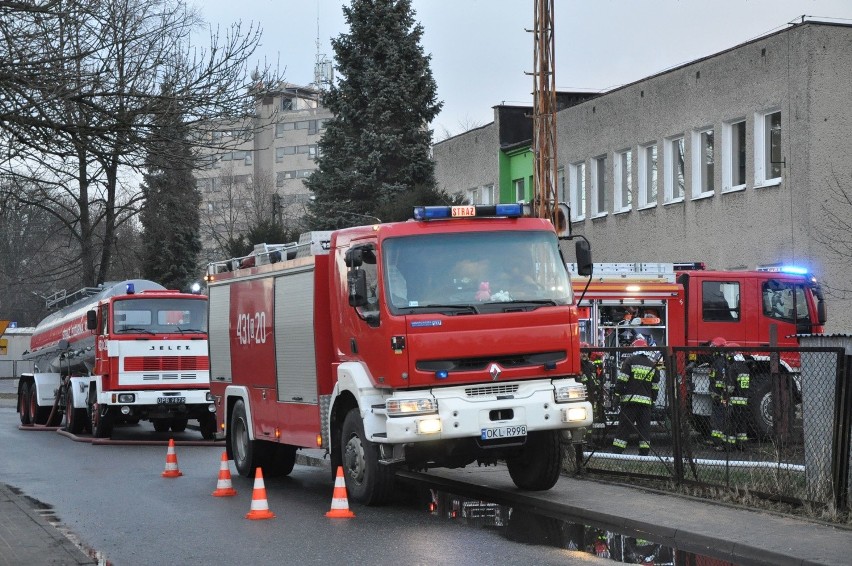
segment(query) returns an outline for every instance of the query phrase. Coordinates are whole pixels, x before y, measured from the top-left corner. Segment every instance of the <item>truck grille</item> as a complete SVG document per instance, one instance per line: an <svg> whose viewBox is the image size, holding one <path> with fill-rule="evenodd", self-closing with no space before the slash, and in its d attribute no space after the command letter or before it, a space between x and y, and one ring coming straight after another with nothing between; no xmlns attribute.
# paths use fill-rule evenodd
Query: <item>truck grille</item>
<svg viewBox="0 0 852 566"><path fill-rule="evenodd" d="M469 397L492 396L510 394L515 394L519 388L518 384L505 384L503 385L488 385L469 387L465 388L465 394Z"/></svg>
<svg viewBox="0 0 852 566"><path fill-rule="evenodd" d="M124 361L124 370L127 371L166 372L186 371L204 371L209 370L209 360L207 356L159 356L143 357L137 356L135 357L127 357Z"/></svg>

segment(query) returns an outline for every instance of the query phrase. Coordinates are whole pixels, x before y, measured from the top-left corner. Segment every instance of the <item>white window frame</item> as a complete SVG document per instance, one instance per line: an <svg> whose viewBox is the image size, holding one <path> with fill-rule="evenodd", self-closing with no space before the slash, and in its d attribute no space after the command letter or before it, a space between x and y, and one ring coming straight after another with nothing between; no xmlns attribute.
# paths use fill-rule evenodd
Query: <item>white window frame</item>
<svg viewBox="0 0 852 566"><path fill-rule="evenodd" d="M715 132L713 127L706 127L693 131L691 137L692 161L692 200L712 197L715 193L715 181L717 146L717 142ZM706 150L703 140L706 134L709 133L713 136L713 143L711 153L713 173L709 179L710 183L708 188L707 181L705 174Z"/></svg>
<svg viewBox="0 0 852 566"><path fill-rule="evenodd" d="M632 190L633 162L632 149L625 149L615 153L614 172L613 210L614 214L618 214L630 211L632 206Z"/></svg>
<svg viewBox="0 0 852 566"><path fill-rule="evenodd" d="M659 175L659 155L656 141L640 146L639 151L637 179L638 191L638 208L643 209L656 207L658 203ZM650 189L651 174L653 176L654 188L655 194L652 199L649 193ZM653 167L649 172L649 163L653 161Z"/></svg>
<svg viewBox="0 0 852 566"><path fill-rule="evenodd" d="M733 185L735 163L734 156L735 145L733 132L735 126L741 123L743 124L743 131L747 132L746 125L746 121L744 117L740 117L723 123L723 150L722 154L723 162L723 178L722 193L741 191L746 189L747 170L744 176L743 183ZM745 159L748 153L746 150L743 154ZM743 143L747 145L747 140ZM744 166L747 168L747 162Z"/></svg>
<svg viewBox="0 0 852 566"><path fill-rule="evenodd" d="M592 202L592 218L604 217L608 214L606 206L606 167L607 155L603 154L592 158L592 165L590 173L590 178ZM599 179L601 172L603 175L603 179ZM602 195L604 198L604 202L600 202Z"/></svg>
<svg viewBox="0 0 852 566"><path fill-rule="evenodd" d="M755 179L754 183L755 187L764 187L780 185L782 178L780 174L777 177L767 178L768 172L771 168L770 157L771 150L770 141L767 137L767 119L774 114L778 114L781 120L779 128L779 135L783 135L783 116L780 108L773 108L756 114L754 122L754 169Z"/></svg>
<svg viewBox="0 0 852 566"><path fill-rule="evenodd" d="M685 169L686 163L686 156L685 137L682 133L665 139L664 150L665 178L665 193L664 204L670 204L683 202L686 189L686 173ZM684 185L682 194L676 195L675 186L677 183L678 178L676 166L674 160L674 144L678 142L683 145L683 163L684 169L681 173Z"/></svg>
<svg viewBox="0 0 852 566"><path fill-rule="evenodd" d="M524 202L526 197L525 196L525 180L522 176L521 178L513 179L512 184L513 190L515 197L515 202Z"/></svg>
<svg viewBox="0 0 852 566"><path fill-rule="evenodd" d="M585 177L586 169L586 165L585 161L581 161L569 165L569 204L571 211L572 220L577 221L585 220L586 215L586 181Z"/></svg>

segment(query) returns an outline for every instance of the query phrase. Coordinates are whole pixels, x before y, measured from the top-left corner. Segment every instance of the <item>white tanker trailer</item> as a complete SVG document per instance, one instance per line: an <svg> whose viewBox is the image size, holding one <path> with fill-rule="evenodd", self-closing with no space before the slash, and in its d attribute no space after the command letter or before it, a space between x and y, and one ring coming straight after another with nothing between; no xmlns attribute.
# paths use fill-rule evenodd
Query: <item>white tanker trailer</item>
<svg viewBox="0 0 852 566"><path fill-rule="evenodd" d="M107 283L96 288L86 288L71 294L60 293L48 299L48 305L59 309L38 324L31 338L31 347L23 357L34 362L34 372L20 375L18 386L18 411L23 425L60 424L64 415L66 429L73 433L89 430L98 438L110 437L115 423L150 420L158 432L185 430L188 419L198 419L203 438L212 439L216 433L213 400L209 390L209 369L207 339L207 300L205 296L168 290L156 283L144 280L131 280L118 283Z"/></svg>

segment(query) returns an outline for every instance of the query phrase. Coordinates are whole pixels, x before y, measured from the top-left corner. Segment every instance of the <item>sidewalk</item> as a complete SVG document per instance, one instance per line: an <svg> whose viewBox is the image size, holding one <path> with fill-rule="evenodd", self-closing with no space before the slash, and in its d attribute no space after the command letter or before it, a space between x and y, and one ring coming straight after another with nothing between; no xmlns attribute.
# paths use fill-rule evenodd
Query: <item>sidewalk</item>
<svg viewBox="0 0 852 566"><path fill-rule="evenodd" d="M17 494L7 485L0 483L0 566L16 566L42 564L69 565L94 565L98 563L76 546L54 526L50 525L46 519L34 509L34 504L23 496Z"/></svg>

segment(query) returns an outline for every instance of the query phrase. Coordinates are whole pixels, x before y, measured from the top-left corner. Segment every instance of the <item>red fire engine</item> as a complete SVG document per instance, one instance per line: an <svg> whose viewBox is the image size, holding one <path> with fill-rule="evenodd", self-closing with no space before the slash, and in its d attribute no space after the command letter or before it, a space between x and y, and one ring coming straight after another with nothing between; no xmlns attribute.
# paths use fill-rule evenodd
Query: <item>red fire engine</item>
<svg viewBox="0 0 852 566"><path fill-rule="evenodd" d="M366 504L381 503L392 493L394 467L454 467L505 460L512 479L522 489L540 490L552 488L561 473L563 433L591 425L592 415L584 386L576 378L579 372L578 324L569 277L559 252L557 235L550 221L522 217L521 205L501 205L486 207L417 207L412 221L305 234L297 245L258 245L253 256L209 265L211 389L216 397L217 418L238 471L247 477L263 466L264 475L290 473L297 448L325 448L330 454L332 471L342 465L350 498Z"/></svg>
<svg viewBox="0 0 852 566"><path fill-rule="evenodd" d="M798 348L795 334L822 333L826 315L822 291L815 278L801 270L781 267L762 268L754 271L717 271L704 269L703 264L641 263L594 263L593 275L580 304L580 339L595 347L629 347L632 340L641 335L654 347L706 346L713 338L720 337L744 347L763 347ZM767 434L772 428L772 414L768 355L749 355L753 378L750 404L755 432ZM691 408L693 419L701 430L707 427L711 409L708 374L700 368L692 374ZM794 352L781 352L780 370L795 375L799 373L799 356ZM578 299L586 287L586 279L576 278L572 282ZM656 405L665 406L665 390L662 386Z"/></svg>

